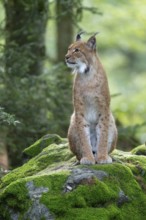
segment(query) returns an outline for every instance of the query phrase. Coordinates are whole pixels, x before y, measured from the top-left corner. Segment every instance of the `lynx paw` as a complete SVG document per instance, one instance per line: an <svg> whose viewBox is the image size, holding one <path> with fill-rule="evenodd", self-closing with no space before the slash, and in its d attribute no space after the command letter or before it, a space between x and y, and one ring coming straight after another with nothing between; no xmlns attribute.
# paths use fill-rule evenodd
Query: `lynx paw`
<svg viewBox="0 0 146 220"><path fill-rule="evenodd" d="M95 164L95 159L93 158L84 157L80 160L80 164L84 164L89 165Z"/></svg>
<svg viewBox="0 0 146 220"><path fill-rule="evenodd" d="M112 163L112 158L108 155L109 156L105 158L103 157L97 158L96 161L98 164L107 164Z"/></svg>

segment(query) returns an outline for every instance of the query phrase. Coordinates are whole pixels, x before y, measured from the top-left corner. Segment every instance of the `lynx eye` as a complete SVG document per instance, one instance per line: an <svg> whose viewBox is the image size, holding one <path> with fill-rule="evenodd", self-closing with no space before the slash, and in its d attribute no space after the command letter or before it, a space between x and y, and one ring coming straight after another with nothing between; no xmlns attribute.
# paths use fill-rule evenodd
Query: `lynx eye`
<svg viewBox="0 0 146 220"><path fill-rule="evenodd" d="M79 50L80 49L76 48L75 47L74 52L79 52Z"/></svg>

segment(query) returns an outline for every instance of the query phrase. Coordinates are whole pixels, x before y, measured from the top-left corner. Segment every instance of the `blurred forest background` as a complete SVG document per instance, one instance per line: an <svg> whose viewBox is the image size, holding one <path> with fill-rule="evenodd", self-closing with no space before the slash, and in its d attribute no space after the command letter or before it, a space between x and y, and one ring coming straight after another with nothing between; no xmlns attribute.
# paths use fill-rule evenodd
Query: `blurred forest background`
<svg viewBox="0 0 146 220"><path fill-rule="evenodd" d="M7 168L9 162L10 168L14 168L22 163L22 151L43 135L50 133L56 133L66 138L72 107L71 95L72 91L72 76L69 69L65 66L64 59L68 46L75 38L76 33L83 29L88 33L82 37L86 40L92 33L99 31L100 33L97 37L97 47L99 55L107 73L112 98L111 103L111 108L116 118L119 133L118 148L125 150L129 150L141 143L145 143L146 139L146 103L145 99L146 95L146 7L145 0L123 0L119 1L115 0L39 0L0 0L0 166Z"/></svg>

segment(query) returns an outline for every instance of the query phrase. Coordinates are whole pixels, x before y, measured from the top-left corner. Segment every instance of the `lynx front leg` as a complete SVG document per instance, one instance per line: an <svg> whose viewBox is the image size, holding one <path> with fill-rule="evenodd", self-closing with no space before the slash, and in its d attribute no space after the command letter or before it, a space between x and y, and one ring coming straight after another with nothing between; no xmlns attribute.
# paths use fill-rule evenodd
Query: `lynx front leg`
<svg viewBox="0 0 146 220"><path fill-rule="evenodd" d="M80 161L82 157L82 152L80 146L80 142L79 138L75 124L73 120L73 115L72 117L72 121L71 119L72 123L70 125L68 132L68 137L69 145L70 149L72 152L76 157L78 161Z"/></svg>
<svg viewBox="0 0 146 220"><path fill-rule="evenodd" d="M80 164L95 164L95 159L93 155L92 150L90 139L90 129L88 125L84 120L83 117L78 115L78 117L77 115L75 119L76 127L77 131L80 142L81 155L82 155L80 162Z"/></svg>
<svg viewBox="0 0 146 220"><path fill-rule="evenodd" d="M109 120L109 116L105 115L104 117L103 115L99 118L99 122L96 128L97 138L97 152L96 159L95 159L97 163L103 164L108 163L112 163L112 159L108 154L108 134Z"/></svg>
<svg viewBox="0 0 146 220"><path fill-rule="evenodd" d="M83 127L82 135L84 135L83 140L81 136L80 139L83 144L81 144L82 148L82 157L80 161L81 164L95 164L95 159L93 154L91 145L90 140L90 130L88 126L84 128Z"/></svg>
<svg viewBox="0 0 146 220"><path fill-rule="evenodd" d="M78 126L77 124L74 115L73 115L71 120L71 124L69 128L68 135L69 143L71 151L75 154L77 158L80 162L82 164L95 164L95 159L92 153L90 141L90 138L89 127L81 122Z"/></svg>

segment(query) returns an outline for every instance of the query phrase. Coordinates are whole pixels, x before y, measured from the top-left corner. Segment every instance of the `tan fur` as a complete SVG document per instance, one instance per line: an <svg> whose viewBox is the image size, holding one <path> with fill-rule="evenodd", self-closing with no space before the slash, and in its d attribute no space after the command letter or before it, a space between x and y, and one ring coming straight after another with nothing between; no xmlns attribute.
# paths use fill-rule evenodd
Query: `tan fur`
<svg viewBox="0 0 146 220"><path fill-rule="evenodd" d="M115 124L114 119L110 110L110 96L107 79L106 75L98 56L96 53L96 40L94 36L86 42L79 40L70 45L66 57L66 62L68 66L74 70L75 75L73 89L73 96L74 112L72 116L68 133L68 138L71 151L74 153L81 164L109 163L113 162L111 158L108 154L115 148L117 137L117 130Z"/></svg>

